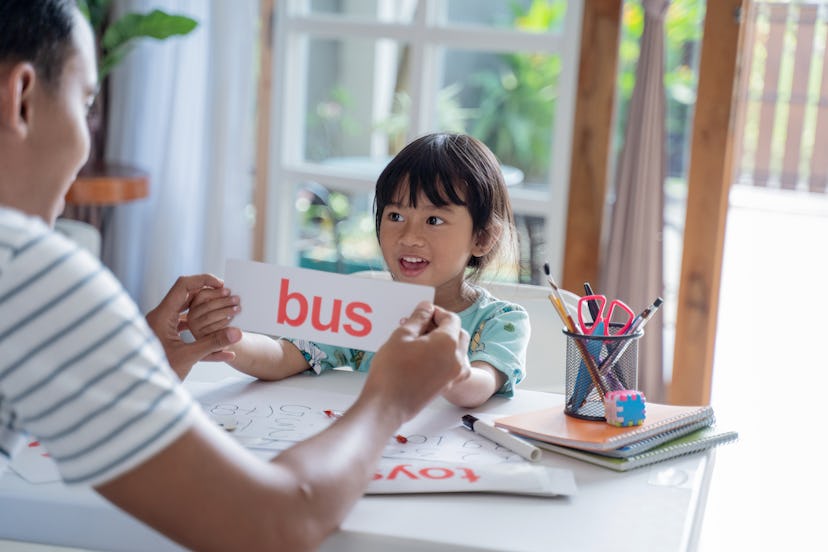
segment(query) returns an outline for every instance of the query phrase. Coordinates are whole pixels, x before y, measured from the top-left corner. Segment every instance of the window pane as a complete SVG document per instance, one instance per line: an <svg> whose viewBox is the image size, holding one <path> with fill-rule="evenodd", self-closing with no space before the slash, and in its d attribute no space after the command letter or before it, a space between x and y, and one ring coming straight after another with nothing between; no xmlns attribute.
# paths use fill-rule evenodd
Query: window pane
<svg viewBox="0 0 828 552"><path fill-rule="evenodd" d="M442 9L441 18L448 25L468 25L505 28L516 28L527 32L542 33L558 33L562 31L567 5L566 0L550 0L545 2L534 0L453 0L449 2L438 2L438 6Z"/></svg>
<svg viewBox="0 0 828 552"><path fill-rule="evenodd" d="M395 94L408 97L407 84L401 76L405 72L400 61L403 51L399 43L389 40L349 39L309 39L307 71L305 81L306 92L305 142L303 152L305 160L330 164L343 161L353 169L355 160L389 155L388 134L408 123L399 118L390 116L395 102ZM288 136L295 140L296 134L288 130Z"/></svg>
<svg viewBox="0 0 828 552"><path fill-rule="evenodd" d="M280 34L285 49L280 66L287 69L282 108L280 169L297 178L313 180L343 192L356 205L362 201L339 227L347 230L351 218L373 221L368 197L376 179L389 160L414 137L433 131L463 132L481 139L499 158L512 195L522 255L520 267L510 267L509 276L519 275L522 281L537 280L543 260L559 261L561 188L566 183L568 145L552 143L567 137L553 126L569 121L571 88L572 51L552 33L563 36L577 27L570 20L580 11L580 4L565 0L293 0L280 4L287 7L285 31ZM317 266L331 270L352 270L342 266L342 244L319 217L310 216L303 226L302 264L306 267L311 260L340 259L339 265ZM297 242L283 240L273 254L283 258L296 259ZM275 198L296 193L294 184L280 178ZM373 229L364 235L365 246L376 247ZM402 24L390 35L386 23ZM280 220L288 220L282 204ZM501 33L492 42L490 31Z"/></svg>
<svg viewBox="0 0 828 552"><path fill-rule="evenodd" d="M519 170L508 174L521 179L510 184L544 183L548 180L556 98L561 65L559 56L521 52L504 54L472 51L451 50L446 52L442 85L437 102L436 126L442 130L465 131L487 144L508 171L512 168Z"/></svg>
<svg viewBox="0 0 828 552"><path fill-rule="evenodd" d="M377 243L372 208L372 194L365 193L359 194L337 192L333 186L312 182L304 182L298 186L296 193L296 209L299 232L296 249L299 266L335 272L346 273L370 269L383 270L383 264Z"/></svg>

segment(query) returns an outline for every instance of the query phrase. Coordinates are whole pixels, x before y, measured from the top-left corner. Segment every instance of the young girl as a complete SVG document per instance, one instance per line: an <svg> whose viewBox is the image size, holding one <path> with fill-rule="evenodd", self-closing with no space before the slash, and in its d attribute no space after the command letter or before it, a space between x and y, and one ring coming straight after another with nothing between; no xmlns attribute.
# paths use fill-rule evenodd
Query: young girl
<svg viewBox="0 0 828 552"><path fill-rule="evenodd" d="M393 280L432 286L436 289L435 304L458 314L464 327L471 337L468 352L471 375L448 385L442 395L455 405L468 408L479 406L494 394L512 397L515 385L523 378L526 352L530 332L528 316L523 307L498 300L475 284L483 270L504 252L514 257L515 231L511 206L500 167L493 153L481 142L467 135L440 133L424 136L412 142L394 157L378 178L375 193L376 231L383 257ZM311 368L316 373L347 365L358 371L368 371L373 353L296 339L273 339L268 336L245 333L242 341L230 347L236 358L229 363L241 371L262 379L277 380ZM197 337L216 330L238 312L238 298L215 291L204 291L193 301L188 320L191 331Z"/></svg>

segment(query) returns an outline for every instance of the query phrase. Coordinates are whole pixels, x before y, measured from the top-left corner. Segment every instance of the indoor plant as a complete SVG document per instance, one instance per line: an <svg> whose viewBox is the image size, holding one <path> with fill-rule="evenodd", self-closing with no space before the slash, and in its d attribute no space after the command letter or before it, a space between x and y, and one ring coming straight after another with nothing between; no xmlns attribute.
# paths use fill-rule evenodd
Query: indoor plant
<svg viewBox="0 0 828 552"><path fill-rule="evenodd" d="M89 21L95 34L98 59L100 91L89 115L89 124L92 141L90 156L87 166L99 165L104 159L106 104L108 76L112 69L118 65L135 45L137 40L144 38L163 40L172 36L190 34L199 24L193 19L179 14L169 14L158 9L147 13L129 12L115 19L111 18L112 0L78 0L78 6Z"/></svg>

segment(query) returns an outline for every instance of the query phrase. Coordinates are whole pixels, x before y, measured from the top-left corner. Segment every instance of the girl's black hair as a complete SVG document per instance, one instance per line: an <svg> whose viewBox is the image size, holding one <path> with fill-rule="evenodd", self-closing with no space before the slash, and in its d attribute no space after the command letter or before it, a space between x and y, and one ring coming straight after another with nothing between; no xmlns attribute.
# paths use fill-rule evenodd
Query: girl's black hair
<svg viewBox="0 0 828 552"><path fill-rule="evenodd" d="M39 77L50 87L57 87L63 67L72 47L71 36L75 20L76 0L1 0L0 5L0 62L10 62L15 63L25 61L32 63Z"/></svg>
<svg viewBox="0 0 828 552"><path fill-rule="evenodd" d="M451 133L435 133L420 137L403 148L388 164L378 178L375 191L374 207L376 232L378 237L385 207L390 203L399 203L401 187L407 187L408 203L416 208L418 196L422 194L433 204L439 207L451 204L466 206L471 216L475 235L490 239L493 235L498 241L485 256L469 258L467 266L472 269L471 278L477 278L482 270L498 257L505 244L511 249L508 253L514 255L514 220L508 193L499 163L494 155L482 142L468 135Z"/></svg>

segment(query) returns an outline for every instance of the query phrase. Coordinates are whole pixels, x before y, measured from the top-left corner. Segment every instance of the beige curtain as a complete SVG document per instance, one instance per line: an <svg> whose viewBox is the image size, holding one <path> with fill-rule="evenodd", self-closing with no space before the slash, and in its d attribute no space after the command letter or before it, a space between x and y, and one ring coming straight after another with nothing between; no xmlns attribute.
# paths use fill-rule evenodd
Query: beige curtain
<svg viewBox="0 0 828 552"><path fill-rule="evenodd" d="M642 0L645 16L634 90L630 104L625 137L616 175L615 200L612 210L609 235L606 243L601 286L596 291L624 301L638 314L658 296L663 296L663 255L662 244L665 166L664 17L670 0ZM663 335L662 312L657 312L645 328L645 335L639 342L639 370L638 387L650 401L664 402L666 398L663 374Z"/></svg>

